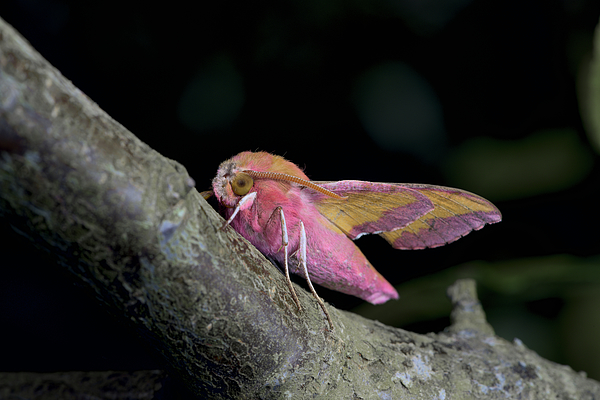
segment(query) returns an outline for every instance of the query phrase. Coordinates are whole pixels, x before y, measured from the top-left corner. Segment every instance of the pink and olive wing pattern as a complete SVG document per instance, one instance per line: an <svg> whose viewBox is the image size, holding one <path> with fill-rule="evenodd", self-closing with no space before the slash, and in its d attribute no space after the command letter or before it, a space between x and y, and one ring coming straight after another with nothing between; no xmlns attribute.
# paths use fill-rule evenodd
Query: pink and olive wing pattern
<svg viewBox="0 0 600 400"><path fill-rule="evenodd" d="M359 181L339 181L337 182L314 182L317 184L346 198L342 199L332 198L316 192L309 192L319 212L342 231L351 239L355 239L364 234L379 233L396 230L406 227L423 217L434 210L434 205L429 197L411 188L400 185Z"/></svg>
<svg viewBox="0 0 600 400"><path fill-rule="evenodd" d="M472 231L481 229L484 225L499 222L501 218L501 213L492 203L477 195L462 190L437 186L413 184L403 184L399 186L417 191L428 198L434 206L434 209L418 218L413 222L402 228L392 231L379 233L396 249L419 249L437 247L457 240Z"/></svg>
<svg viewBox="0 0 600 400"><path fill-rule="evenodd" d="M492 203L479 196L463 190L432 185L375 183L360 181L340 181L336 182L314 182L346 198L342 199L331 198L318 193L311 194L318 211L353 240L365 234L378 234L387 240L395 249L420 249L438 247L456 240L472 231L481 229L484 225L499 222L502 214Z"/></svg>

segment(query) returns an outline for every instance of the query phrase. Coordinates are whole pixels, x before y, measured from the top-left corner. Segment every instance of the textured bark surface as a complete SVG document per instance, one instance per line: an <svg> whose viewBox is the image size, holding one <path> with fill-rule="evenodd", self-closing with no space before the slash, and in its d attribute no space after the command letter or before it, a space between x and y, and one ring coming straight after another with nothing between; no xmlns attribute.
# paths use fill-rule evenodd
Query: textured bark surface
<svg viewBox="0 0 600 400"><path fill-rule="evenodd" d="M0 399L58 399L62 400L89 399L119 399L146 400L155 399L162 387L162 383L165 379L166 373L159 371L138 371L134 372L112 371L103 371L101 372L67 372L45 373L0 373Z"/></svg>
<svg viewBox="0 0 600 400"><path fill-rule="evenodd" d="M566 367L544 360L517 341L513 344L495 336L483 313L471 281L458 281L448 292L453 303L452 324L445 333L420 335L389 327L328 306L336 329L331 333L317 304L303 289L296 288L305 311L298 312L281 273L255 249L229 228L221 232L222 220L200 196L184 167L152 150L106 114L42 58L13 29L0 19L0 215L44 250L56 256L57 262L81 278L112 313L131 323L196 394L212 398L312 398L477 399L484 398L579 399L600 398L600 384Z"/></svg>

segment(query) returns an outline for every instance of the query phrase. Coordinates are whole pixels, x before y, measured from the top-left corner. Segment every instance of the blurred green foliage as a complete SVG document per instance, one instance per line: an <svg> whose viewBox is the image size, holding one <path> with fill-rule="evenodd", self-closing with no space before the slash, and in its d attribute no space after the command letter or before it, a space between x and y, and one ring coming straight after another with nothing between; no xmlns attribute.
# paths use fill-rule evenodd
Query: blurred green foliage
<svg viewBox="0 0 600 400"><path fill-rule="evenodd" d="M594 156L591 150L580 138L575 130L571 128L538 131L522 139L503 140L484 137L469 140L449 154L444 172L450 185L460 187L467 187L479 194L497 201L517 199L565 190L585 180L594 166Z"/></svg>
<svg viewBox="0 0 600 400"><path fill-rule="evenodd" d="M592 54L588 55L589 62L581 64L581 76L579 80L579 100L582 117L586 130L587 135L597 152L600 152L600 28L597 27L594 34Z"/></svg>

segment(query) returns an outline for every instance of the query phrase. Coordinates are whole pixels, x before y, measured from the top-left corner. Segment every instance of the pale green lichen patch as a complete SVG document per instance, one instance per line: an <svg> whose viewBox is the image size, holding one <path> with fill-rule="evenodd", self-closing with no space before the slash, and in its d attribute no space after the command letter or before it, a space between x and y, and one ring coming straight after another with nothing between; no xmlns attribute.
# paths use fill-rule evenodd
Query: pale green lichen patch
<svg viewBox="0 0 600 400"><path fill-rule="evenodd" d="M396 383L398 381L405 387L409 390L412 385L412 380L411 375L405 372L397 372L392 378L392 382Z"/></svg>
<svg viewBox="0 0 600 400"><path fill-rule="evenodd" d="M425 355L423 360L421 354L411 358L413 364L413 368L416 374L419 378L423 380L427 380L431 378L432 374L432 370L429 362L429 358Z"/></svg>

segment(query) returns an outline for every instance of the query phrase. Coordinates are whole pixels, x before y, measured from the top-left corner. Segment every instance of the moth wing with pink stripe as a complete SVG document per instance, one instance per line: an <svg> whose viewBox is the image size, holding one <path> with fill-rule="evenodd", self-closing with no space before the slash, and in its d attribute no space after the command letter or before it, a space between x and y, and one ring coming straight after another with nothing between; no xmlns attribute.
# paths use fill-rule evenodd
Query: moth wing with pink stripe
<svg viewBox="0 0 600 400"><path fill-rule="evenodd" d="M396 184L359 181L337 181L335 182L313 182L318 185L346 198L342 200L315 193L313 197L317 208L321 214L353 240L365 234L378 234L387 240L396 249L421 249L441 246L456 240L472 231L481 229L484 225L499 222L502 214L491 202L472 193L458 189L439 186L419 184Z"/></svg>

